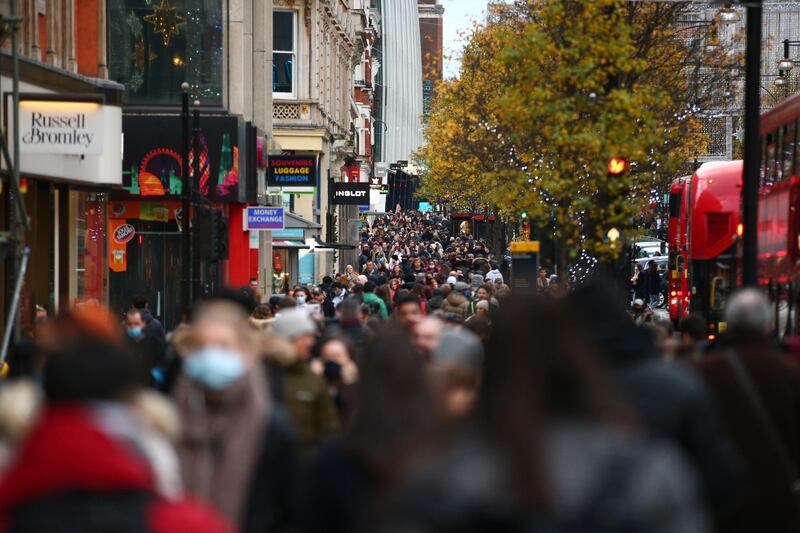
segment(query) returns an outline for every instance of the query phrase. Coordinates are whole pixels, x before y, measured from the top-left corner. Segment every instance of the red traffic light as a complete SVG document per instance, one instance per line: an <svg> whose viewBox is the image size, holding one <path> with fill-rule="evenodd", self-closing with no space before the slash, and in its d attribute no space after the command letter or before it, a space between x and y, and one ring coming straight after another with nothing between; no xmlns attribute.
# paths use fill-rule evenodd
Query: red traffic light
<svg viewBox="0 0 800 533"><path fill-rule="evenodd" d="M608 170L610 174L614 175L618 175L623 173L627 169L628 163L624 158L613 157L608 164Z"/></svg>

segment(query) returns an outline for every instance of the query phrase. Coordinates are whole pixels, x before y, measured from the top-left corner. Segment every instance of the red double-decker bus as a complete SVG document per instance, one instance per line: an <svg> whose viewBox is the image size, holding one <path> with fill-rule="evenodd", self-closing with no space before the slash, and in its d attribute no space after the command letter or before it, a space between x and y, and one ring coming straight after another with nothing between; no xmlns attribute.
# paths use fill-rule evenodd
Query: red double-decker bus
<svg viewBox="0 0 800 533"><path fill-rule="evenodd" d="M779 336L799 334L800 326L796 312L800 290L800 202L800 182L798 178L800 161L798 142L800 135L800 93L776 106L761 117L760 126L762 157L758 209L758 282L767 292L774 306L775 329Z"/></svg>
<svg viewBox="0 0 800 533"><path fill-rule="evenodd" d="M669 194L668 247L669 251L667 273L669 280L669 303L668 307L671 320L676 323L688 316L689 305L688 286L688 240L687 227L688 205L689 198L686 194L687 187L692 177L681 177L672 183Z"/></svg>
<svg viewBox="0 0 800 533"><path fill-rule="evenodd" d="M673 183L670 192L670 213L668 235L670 250L668 270L670 281L670 316L677 321L692 313L697 313L708 319L709 337L713 339L724 326L721 322L725 301L736 285L737 243L740 230L740 204L742 169L742 161L705 163L689 178L680 178Z"/></svg>

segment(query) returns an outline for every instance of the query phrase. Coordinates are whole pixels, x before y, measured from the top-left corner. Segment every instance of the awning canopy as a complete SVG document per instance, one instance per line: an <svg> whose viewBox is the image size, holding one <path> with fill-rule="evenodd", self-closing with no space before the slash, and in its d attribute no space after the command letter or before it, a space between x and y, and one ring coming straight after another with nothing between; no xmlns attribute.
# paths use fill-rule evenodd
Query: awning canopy
<svg viewBox="0 0 800 533"><path fill-rule="evenodd" d="M316 246L315 249L320 249L343 250L352 250L356 248L356 246L347 244L335 243L327 243L321 240L317 237L315 237Z"/></svg>
<svg viewBox="0 0 800 533"><path fill-rule="evenodd" d="M272 242L272 247L275 248L298 249L307 249L311 248L302 241L282 240L277 240Z"/></svg>
<svg viewBox="0 0 800 533"><path fill-rule="evenodd" d="M320 229L323 227L321 225L314 222L306 219L292 212L286 211L285 214L285 227L288 229L298 228L307 229Z"/></svg>

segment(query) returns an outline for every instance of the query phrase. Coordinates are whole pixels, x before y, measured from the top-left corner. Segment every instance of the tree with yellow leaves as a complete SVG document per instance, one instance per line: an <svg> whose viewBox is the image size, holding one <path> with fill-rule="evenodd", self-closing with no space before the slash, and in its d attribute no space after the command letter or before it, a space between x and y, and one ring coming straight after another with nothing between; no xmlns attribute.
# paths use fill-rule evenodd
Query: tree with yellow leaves
<svg viewBox="0 0 800 533"><path fill-rule="evenodd" d="M637 224L655 192L669 181L703 145L697 113L715 97L712 69L704 68L701 84L686 74L693 65L716 59L698 56L686 32L695 30L675 24L686 6L616 0L553 0L538 2L520 0L509 6L495 6L486 23L476 28L463 54L460 78L442 83L427 123L425 148L419 153L425 171L422 195L455 207L473 209L489 204L496 214L513 218L525 211L531 220L562 245L558 264L562 269L583 251L600 258L616 258L622 245L606 238L612 228L630 236L637 231ZM623 175L610 175L606 164L613 157L624 157L631 165ZM710 53L700 46L700 55Z"/></svg>

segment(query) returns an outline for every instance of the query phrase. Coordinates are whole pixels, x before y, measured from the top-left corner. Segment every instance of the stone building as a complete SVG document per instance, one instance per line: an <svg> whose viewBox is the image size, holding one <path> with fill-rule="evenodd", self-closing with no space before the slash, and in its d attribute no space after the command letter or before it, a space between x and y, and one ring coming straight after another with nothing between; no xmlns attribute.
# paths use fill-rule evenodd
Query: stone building
<svg viewBox="0 0 800 533"><path fill-rule="evenodd" d="M289 282L318 283L320 277L337 269L335 258L342 250L332 243L345 241L349 222L355 218L351 210L335 209L329 202L330 182L346 181L348 176L366 180L369 170L363 147L371 143L371 135L367 133L372 125L368 110L371 87L366 86L368 69L361 68L365 59L365 51L370 48L368 6L367 0L275 0L273 14L274 36L273 59L273 128L276 154L309 156L316 164L316 187L301 191L269 191L283 193L283 204L307 224L302 241L285 241L296 244L273 244L273 254L282 254L281 261L296 265L297 273L290 273ZM356 101L354 90L358 74L360 106Z"/></svg>

